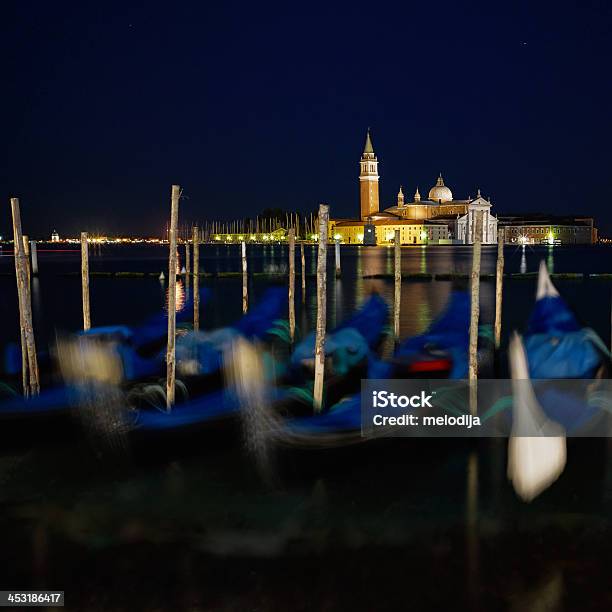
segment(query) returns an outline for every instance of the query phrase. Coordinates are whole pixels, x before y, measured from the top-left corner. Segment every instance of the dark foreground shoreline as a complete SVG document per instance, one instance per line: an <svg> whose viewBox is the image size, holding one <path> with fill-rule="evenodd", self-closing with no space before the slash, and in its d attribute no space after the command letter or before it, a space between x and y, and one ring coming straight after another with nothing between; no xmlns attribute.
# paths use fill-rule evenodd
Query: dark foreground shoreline
<svg viewBox="0 0 612 612"><path fill-rule="evenodd" d="M437 441L400 439L360 455L350 452L278 454L279 481L265 486L239 445L213 444L194 453L152 462L112 461L84 454L82 445L38 447L1 459L2 503L0 538L4 555L2 588L64 590L67 610L237 610L540 610L610 610L612 594L609 572L612 562L612 492L607 440L570 440L567 469L557 482L529 505L518 500L505 476L505 441Z"/></svg>

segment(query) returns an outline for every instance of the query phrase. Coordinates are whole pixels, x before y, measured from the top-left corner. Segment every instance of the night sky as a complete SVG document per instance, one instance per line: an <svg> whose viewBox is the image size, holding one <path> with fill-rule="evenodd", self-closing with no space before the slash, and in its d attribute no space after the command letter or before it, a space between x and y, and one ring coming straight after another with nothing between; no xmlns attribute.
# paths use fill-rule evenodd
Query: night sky
<svg viewBox="0 0 612 612"><path fill-rule="evenodd" d="M393 205L400 182L411 197L417 185L424 197L440 171L458 199L475 194L478 187L493 199L494 213L541 212L594 215L602 233L612 233L612 77L612 3L607 1L543 2L420 2L398 8L395 3L305 3L150 2L140 4L99 2L89 6L56 2L15 2L3 8L0 25L2 140L0 234L10 234L9 196L21 197L24 232L45 237L55 228L63 235L80 231L161 235L168 214L171 183L184 187L181 215L184 222L253 216L268 206L310 212L321 202L330 203L332 216L355 216L358 211L358 162L368 125L380 163L381 206Z"/></svg>

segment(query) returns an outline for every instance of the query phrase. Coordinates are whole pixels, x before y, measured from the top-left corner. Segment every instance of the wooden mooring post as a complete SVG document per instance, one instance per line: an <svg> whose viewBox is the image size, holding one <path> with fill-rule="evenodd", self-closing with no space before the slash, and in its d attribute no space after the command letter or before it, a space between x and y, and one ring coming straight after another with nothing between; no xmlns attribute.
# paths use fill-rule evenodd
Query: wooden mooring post
<svg viewBox="0 0 612 612"><path fill-rule="evenodd" d="M175 400L175 377L176 369L175 354L176 332L176 287L177 265L177 231L179 211L180 185L173 185L171 192L171 213L169 233L169 247L168 324L167 351L166 359L167 365L167 386L166 391L167 399L166 403L168 412L173 405Z"/></svg>
<svg viewBox="0 0 612 612"><path fill-rule="evenodd" d="M21 361L22 365L22 385L23 393L26 397L30 395L29 374L27 344L25 334L25 328L23 320L23 314L20 307L19 309L20 327Z"/></svg>
<svg viewBox="0 0 612 612"><path fill-rule="evenodd" d="M31 292L31 278L32 274L31 270L30 253L30 246L29 239L27 235L23 235L23 247L25 258L27 273L27 279L29 290Z"/></svg>
<svg viewBox="0 0 612 612"><path fill-rule="evenodd" d="M305 303L306 287L306 282L305 259L305 255L304 244L302 241L300 244L301 266L301 295L302 303Z"/></svg>
<svg viewBox="0 0 612 612"><path fill-rule="evenodd" d="M476 211L475 216L473 232L473 252L471 278L471 307L470 324L469 347L469 370L470 392L470 412L473 416L477 416L477 389L478 367L478 341L479 319L480 278L481 256L481 245L482 237L483 215L482 211Z"/></svg>
<svg viewBox="0 0 612 612"><path fill-rule="evenodd" d="M39 393L39 375L32 317L31 295L28 270L28 264L25 254L21 222L19 200L18 198L11 198L11 205L13 224L14 252L18 292L22 349L22 363L24 391L25 395L35 395Z"/></svg>
<svg viewBox="0 0 612 612"><path fill-rule="evenodd" d="M186 279L188 283L191 271L190 250L190 245L188 239L186 239L185 242L185 257Z"/></svg>
<svg viewBox="0 0 612 612"><path fill-rule="evenodd" d="M341 275L341 271L340 248L340 239L336 237L335 242L335 277L340 279Z"/></svg>
<svg viewBox="0 0 612 612"><path fill-rule="evenodd" d="M478 454L474 449L468 457L467 468L466 497L466 532L467 540L466 544L467 560L467 591L472 608L479 607L477 604L479 593L479 538L478 533L479 521L478 496L479 482L478 475L479 471L478 458Z"/></svg>
<svg viewBox="0 0 612 612"><path fill-rule="evenodd" d="M193 265L194 287L194 312L193 327L194 331L199 331L199 313L200 307L199 284L199 229L196 225L193 229Z"/></svg>
<svg viewBox="0 0 612 612"><path fill-rule="evenodd" d="M327 253L329 205L321 204L319 208L319 230L317 272L317 314L315 348L315 373L313 397L314 411L321 412L323 399L323 388L324 378L326 323Z"/></svg>
<svg viewBox="0 0 612 612"><path fill-rule="evenodd" d="M400 230L395 230L394 243L395 258L394 282L394 336L396 341L398 341L400 336L400 319L401 297L401 285L402 281L401 260L401 253Z"/></svg>
<svg viewBox="0 0 612 612"><path fill-rule="evenodd" d="M24 390L24 395L28 396L30 394L29 387L29 367L27 364L28 359L27 348L27 344L25 340L25 330L22 322L21 311L20 312L20 334L22 346L22 383ZM23 246L27 271L27 287L31 289L31 275L28 244L28 235L23 235Z"/></svg>
<svg viewBox="0 0 612 612"><path fill-rule="evenodd" d="M497 256L496 279L496 290L495 313L494 335L495 337L495 347L499 348L501 341L502 315L503 285L504 261L504 229L498 229L498 249Z"/></svg>
<svg viewBox="0 0 612 612"><path fill-rule="evenodd" d="M246 246L246 242L242 240L241 246L242 268L242 307L243 313L247 313L248 309L248 278L247 263Z"/></svg>
<svg viewBox="0 0 612 612"><path fill-rule="evenodd" d="M291 344L293 343L295 338L295 231L293 228L288 230L288 244L289 248L288 252L289 260L289 277L288 300L289 328Z"/></svg>
<svg viewBox="0 0 612 612"><path fill-rule="evenodd" d="M88 236L87 232L81 232L81 267L82 289L83 324L83 329L88 331L91 327L90 308L89 281L89 271L88 248Z"/></svg>

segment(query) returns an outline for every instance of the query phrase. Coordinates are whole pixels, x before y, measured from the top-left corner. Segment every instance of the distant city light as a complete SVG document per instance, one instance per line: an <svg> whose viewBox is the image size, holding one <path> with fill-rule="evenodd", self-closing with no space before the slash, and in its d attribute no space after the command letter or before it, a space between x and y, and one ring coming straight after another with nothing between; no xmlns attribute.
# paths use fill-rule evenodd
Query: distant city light
<svg viewBox="0 0 612 612"><path fill-rule="evenodd" d="M358 234L357 236L357 240L362 242L364 238L364 234Z"/></svg>

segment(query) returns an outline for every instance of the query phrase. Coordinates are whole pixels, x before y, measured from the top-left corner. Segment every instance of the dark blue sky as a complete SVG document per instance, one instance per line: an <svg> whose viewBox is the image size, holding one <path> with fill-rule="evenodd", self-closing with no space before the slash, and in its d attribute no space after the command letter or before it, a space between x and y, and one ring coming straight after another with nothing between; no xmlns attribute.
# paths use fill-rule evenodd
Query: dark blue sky
<svg viewBox="0 0 612 612"><path fill-rule="evenodd" d="M55 227L63 234L80 231L160 233L167 217L171 182L181 183L188 198L182 202L183 221L256 215L265 206L310 211L320 202L329 202L334 216L355 215L358 209L358 162L367 126L372 126L374 146L380 161L382 204L393 204L400 182L410 196L418 184L424 195L440 170L458 198L473 195L478 187L493 198L495 212L525 211L595 215L601 229L612 232L612 80L610 76L612 25L610 2L409 2L402 8L382 2L357 3L247 3L100 3L69 7L57 2L16 2L2 10L0 49L3 64L1 192L5 212L0 217L0 234L10 232L9 195L22 198L24 226L31 235L46 235Z"/></svg>

